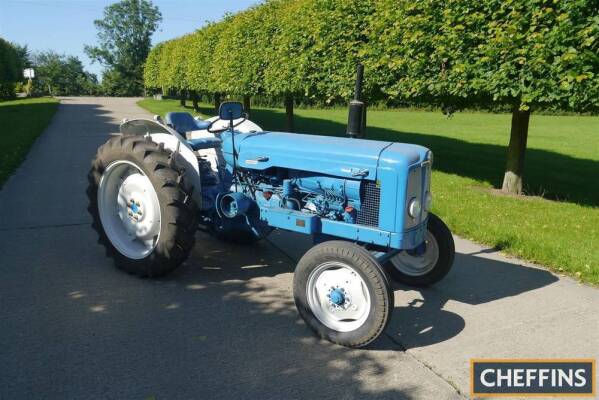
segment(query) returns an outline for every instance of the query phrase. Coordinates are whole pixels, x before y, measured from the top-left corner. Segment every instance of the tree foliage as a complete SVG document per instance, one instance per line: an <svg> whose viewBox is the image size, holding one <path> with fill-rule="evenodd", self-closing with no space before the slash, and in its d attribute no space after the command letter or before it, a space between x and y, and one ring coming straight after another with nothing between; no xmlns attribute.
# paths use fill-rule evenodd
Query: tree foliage
<svg viewBox="0 0 599 400"><path fill-rule="evenodd" d="M89 57L107 67L104 78L108 79L109 85L104 85L108 95L140 95L143 91L143 67L151 47L151 37L162 18L159 10L148 0L124 0L105 7L103 19L94 21L98 34L99 46L86 46L85 50Z"/></svg>
<svg viewBox="0 0 599 400"><path fill-rule="evenodd" d="M599 109L599 13L593 0L483 0L475 2L464 0L433 1L377 0L271 0L207 26L189 35L163 43L153 49L145 67L145 83L148 87L185 89L203 92L219 92L238 95L268 94L278 96L288 93L325 102L348 98L351 94L356 61L366 63L367 92L372 100L420 102L438 104L451 103L457 106L489 106L504 104L525 109L539 107L583 111Z"/></svg>
<svg viewBox="0 0 599 400"><path fill-rule="evenodd" d="M20 61L18 50L15 46L4 39L0 38L0 99L4 99L14 97L14 91L15 83L20 80L22 64Z"/></svg>
<svg viewBox="0 0 599 400"><path fill-rule="evenodd" d="M504 187L514 192L520 191L530 111L541 108L580 111L599 111L599 14L596 0L446 0L442 2L431 0L270 0L247 10L210 24L189 35L163 43L153 49L145 68L145 83L147 87L249 96L259 94L286 99L288 114L293 107L293 98L320 103L338 102L351 97L356 62L366 64L365 93L368 101L381 101L390 104L430 104L453 108L468 107L509 108L513 113L507 170L512 178L504 180Z"/></svg>
<svg viewBox="0 0 599 400"><path fill-rule="evenodd" d="M595 2L586 0L527 1L513 0L486 0L475 2L456 0L441 2L430 0L406 3L394 8L395 1L384 0L370 18L370 41L363 51L377 84L390 99L415 99L430 102L451 102L457 105L486 106L499 103L518 107L523 110L536 107L569 109L581 111L599 108L598 84L599 64L598 48L599 20Z"/></svg>
<svg viewBox="0 0 599 400"><path fill-rule="evenodd" d="M36 72L36 76L33 81L34 85L34 92L56 96L65 95L90 95L97 94L99 90L97 79L95 75L87 72L84 69L82 63L78 57L64 55L51 51L34 54L32 62Z"/></svg>

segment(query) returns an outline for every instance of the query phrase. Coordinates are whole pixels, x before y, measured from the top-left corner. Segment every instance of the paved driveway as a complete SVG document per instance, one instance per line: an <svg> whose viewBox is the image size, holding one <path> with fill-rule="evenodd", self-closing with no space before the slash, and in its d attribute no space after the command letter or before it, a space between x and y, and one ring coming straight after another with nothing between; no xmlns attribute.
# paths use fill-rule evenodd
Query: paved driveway
<svg viewBox="0 0 599 400"><path fill-rule="evenodd" d="M158 280L139 279L117 271L97 243L86 210L86 173L96 148L117 130L121 118L147 116L131 99L89 98L64 98L51 125L33 147L25 162L0 193L0 399L60 399L327 398L443 399L468 397L468 359L474 357L597 357L599 352L599 291L496 253L456 237L458 254L453 272L434 288L419 291L397 286L393 320L384 335L366 350L349 350L315 339L297 315L293 305L291 289L293 264L310 245L305 237L281 232L253 247L225 245L199 233L192 256L176 273Z"/></svg>

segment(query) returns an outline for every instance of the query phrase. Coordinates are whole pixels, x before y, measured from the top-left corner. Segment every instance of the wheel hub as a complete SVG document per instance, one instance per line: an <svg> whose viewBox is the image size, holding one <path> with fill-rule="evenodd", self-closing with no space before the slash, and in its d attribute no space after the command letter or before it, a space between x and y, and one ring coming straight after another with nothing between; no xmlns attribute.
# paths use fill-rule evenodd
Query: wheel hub
<svg viewBox="0 0 599 400"><path fill-rule="evenodd" d="M135 222L139 221L139 220L143 215L141 202L135 200L135 199L131 198L129 201L127 206L128 214L134 221Z"/></svg>
<svg viewBox="0 0 599 400"><path fill-rule="evenodd" d="M124 160L114 162L106 168L98 187L98 207L104 230L112 243L121 253L129 258L136 259L142 258L149 254L155 247L160 234L160 206L157 195L150 180L137 165Z"/></svg>
<svg viewBox="0 0 599 400"><path fill-rule="evenodd" d="M329 295L330 300L333 305L339 306L343 305L346 301L346 297L343 289L335 288L337 289L332 289Z"/></svg>
<svg viewBox="0 0 599 400"><path fill-rule="evenodd" d="M355 329L362 325L368 316L371 302L369 293L364 281L354 269L346 264L335 262L330 262L319 265L309 276L306 290L309 304L316 317L324 324L330 328L342 332L347 332Z"/></svg>

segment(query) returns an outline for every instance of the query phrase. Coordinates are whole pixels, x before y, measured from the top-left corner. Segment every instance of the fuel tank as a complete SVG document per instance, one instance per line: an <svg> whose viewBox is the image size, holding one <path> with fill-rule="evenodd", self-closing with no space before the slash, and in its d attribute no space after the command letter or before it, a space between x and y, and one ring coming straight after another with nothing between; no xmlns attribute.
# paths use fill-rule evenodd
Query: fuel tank
<svg viewBox="0 0 599 400"><path fill-rule="evenodd" d="M314 172L327 175L362 180L377 180L377 171L381 157L385 160L385 164L394 168L407 169L412 165L421 161L427 149L421 146L408 144L399 144L391 142L315 135L265 131L252 133L235 133L235 146L238 155L237 162L237 167L259 170L265 170L272 167L279 167ZM225 132L220 136L223 141L223 152L228 165L233 165L232 148L232 133Z"/></svg>

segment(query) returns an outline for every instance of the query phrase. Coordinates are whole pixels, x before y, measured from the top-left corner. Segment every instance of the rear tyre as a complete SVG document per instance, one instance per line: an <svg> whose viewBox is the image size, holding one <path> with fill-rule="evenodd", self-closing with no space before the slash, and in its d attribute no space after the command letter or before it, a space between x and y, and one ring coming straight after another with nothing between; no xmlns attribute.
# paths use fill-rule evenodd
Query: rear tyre
<svg viewBox="0 0 599 400"><path fill-rule="evenodd" d="M300 315L311 329L320 337L340 345L357 348L365 346L373 341L383 332L389 321L394 301L394 297L385 273L376 260L370 253L359 246L345 241L330 241L319 244L308 251L300 260L295 271L293 286L295 303Z"/></svg>
<svg viewBox="0 0 599 400"><path fill-rule="evenodd" d="M105 247L107 255L113 259L118 268L141 277L155 277L163 275L175 269L187 258L194 244L198 208L190 195L194 189L186 180L184 170L178 166L177 155L152 141L150 137L134 136L118 136L112 138L99 148L88 176L88 187L89 211L93 219L92 227L99 233L99 242Z"/></svg>
<svg viewBox="0 0 599 400"><path fill-rule="evenodd" d="M385 264L385 268L394 280L401 283L414 286L423 287L431 285L443 279L449 272L453 264L455 253L455 247L452 235L450 230L440 218L429 212L427 231L425 238L425 247L422 253L404 251L393 257Z"/></svg>

